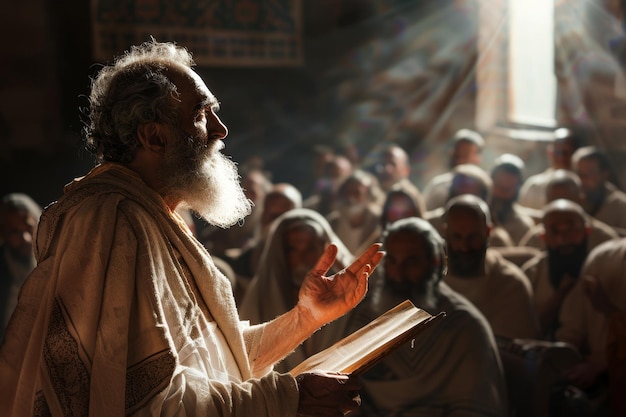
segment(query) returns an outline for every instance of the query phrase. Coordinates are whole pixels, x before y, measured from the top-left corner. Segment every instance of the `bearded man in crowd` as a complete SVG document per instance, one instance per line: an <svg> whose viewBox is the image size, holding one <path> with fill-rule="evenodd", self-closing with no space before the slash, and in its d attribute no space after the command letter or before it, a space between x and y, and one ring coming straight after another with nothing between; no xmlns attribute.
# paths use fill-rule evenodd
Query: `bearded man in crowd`
<svg viewBox="0 0 626 417"><path fill-rule="evenodd" d="M442 281L446 269L445 258L445 243L436 230L425 220L414 217L397 220L388 226L383 235L386 257L373 286L366 299L351 313L350 328L354 331L408 298L417 306L434 315L444 311L446 319L421 333L414 344L406 343L363 375L363 405L360 411L363 416L449 416L462 415L485 416L503 416L507 414L507 393L501 364L493 333L487 321L476 307Z"/></svg>
<svg viewBox="0 0 626 417"><path fill-rule="evenodd" d="M490 206L494 219L494 222L503 228L511 238L513 244L517 245L523 237L535 224L530 210L521 206L517 202L520 188L523 182L523 178L524 162L518 156L511 154L504 154L497 158L490 174L493 184Z"/></svg>
<svg viewBox="0 0 626 417"><path fill-rule="evenodd" d="M543 338L552 340L558 324L558 315L564 299L579 278L580 272L588 252L588 240L589 228L587 224L585 213L581 206L572 201L564 199L557 199L544 207L543 223L545 231L543 237L546 249L523 265L522 269L528 277L533 287L535 306L540 324Z"/></svg>
<svg viewBox="0 0 626 417"><path fill-rule="evenodd" d="M500 253L488 247L488 241L492 226L490 211L486 203L481 199L473 195L461 195L450 200L446 206L445 221L445 238L447 246L448 264L448 272L444 280L450 287L464 296L477 307L489 322L495 335L508 339L523 338L537 338L538 328L533 302L531 284L520 268L502 257Z"/></svg>
<svg viewBox="0 0 626 417"><path fill-rule="evenodd" d="M21 193L11 193L4 196L0 202L0 343L3 338L5 327L17 303L19 291L25 280L35 267L36 263L33 251L33 242L41 212L41 207L28 195Z"/></svg>
<svg viewBox="0 0 626 417"><path fill-rule="evenodd" d="M605 151L592 146L579 148L572 157L572 165L580 180L584 196L583 206L586 212L598 220L614 228L622 236L626 235L626 217L623 213L626 209L626 193L616 187L611 181L611 165Z"/></svg>

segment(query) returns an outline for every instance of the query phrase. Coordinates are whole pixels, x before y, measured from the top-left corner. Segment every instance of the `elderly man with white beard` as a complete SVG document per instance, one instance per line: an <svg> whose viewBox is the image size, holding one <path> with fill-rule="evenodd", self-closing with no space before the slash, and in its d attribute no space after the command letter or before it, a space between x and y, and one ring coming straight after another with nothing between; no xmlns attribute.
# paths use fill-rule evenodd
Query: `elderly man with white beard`
<svg viewBox="0 0 626 417"><path fill-rule="evenodd" d="M417 306L432 314L447 313L444 321L422 332L415 341L402 346L363 375L363 407L359 410L364 417L404 416L408 417L429 416L508 416L506 385L494 336L488 322L473 304L449 287L442 279L445 272L445 243L436 230L426 220L411 217L396 221L387 227L383 235L386 257L371 290L364 301L351 314L349 329L356 330L386 311L408 298Z"/></svg>
<svg viewBox="0 0 626 417"><path fill-rule="evenodd" d="M220 153L227 130L216 114L218 101L195 71L189 51L172 44L153 41L134 48L101 70L92 83L86 142L99 163L90 173L66 186L62 197L46 209L41 219L35 247L38 266L25 283L0 352L0 415L161 416L341 416L359 407L358 382L344 374L308 373L297 377L272 371L272 366L323 325L345 314L361 300L367 289L367 277L383 256L376 244L343 271L326 278L325 274L333 264L337 247L330 245L303 283L295 308L270 322L249 328L239 321L229 281L215 267L210 256L174 211L181 205L188 206L211 223L225 228L248 214L251 207L238 184L236 166Z"/></svg>

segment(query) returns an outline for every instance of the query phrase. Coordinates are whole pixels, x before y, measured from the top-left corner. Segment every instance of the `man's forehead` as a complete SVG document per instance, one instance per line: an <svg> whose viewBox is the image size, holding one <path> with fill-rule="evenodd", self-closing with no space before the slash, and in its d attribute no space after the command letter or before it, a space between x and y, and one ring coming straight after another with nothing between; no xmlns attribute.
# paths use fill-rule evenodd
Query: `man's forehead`
<svg viewBox="0 0 626 417"><path fill-rule="evenodd" d="M389 232L389 233L385 240L385 244L400 245L408 245L417 252L423 249L424 238L419 235L417 231L407 230L397 230Z"/></svg>
<svg viewBox="0 0 626 417"><path fill-rule="evenodd" d="M199 74L192 70L189 70L188 74L192 80L195 87L198 91L201 91L212 97L214 97L212 93L209 90L204 81L200 76Z"/></svg>
<svg viewBox="0 0 626 417"><path fill-rule="evenodd" d="M470 141L461 140L461 141L456 142L455 146L453 148L455 152L471 152L478 151L479 149L478 145Z"/></svg>
<svg viewBox="0 0 626 417"><path fill-rule="evenodd" d="M577 162L576 167L576 168L580 170L581 168L589 171L600 170L601 170L600 162L597 160L593 158L584 158L586 159L581 159Z"/></svg>
<svg viewBox="0 0 626 417"><path fill-rule="evenodd" d="M554 141L553 147L555 151L560 152L566 151L572 153L574 153L573 152L574 145L571 139L563 139L555 142Z"/></svg>
<svg viewBox="0 0 626 417"><path fill-rule="evenodd" d="M458 211L449 213L446 219L446 223L448 224L448 228L454 229L459 228L468 229L481 229L486 226L485 222L480 214L478 213L468 211L462 212Z"/></svg>
<svg viewBox="0 0 626 417"><path fill-rule="evenodd" d="M484 218L486 214L483 210L479 204L471 202L459 201L449 207L448 207L446 215L447 217L467 219L468 218ZM463 196L457 198L462 199L466 195L461 195ZM475 196L467 195L468 198Z"/></svg>
<svg viewBox="0 0 626 417"><path fill-rule="evenodd" d="M507 180L512 181L519 181L519 176L514 173L510 172L507 171L503 169L498 169L500 170L495 170L492 176L493 181L494 180L505 181Z"/></svg>
<svg viewBox="0 0 626 417"><path fill-rule="evenodd" d="M585 224L585 219L581 214L574 210L556 210L548 212L544 215L544 224L555 225L559 224L564 225Z"/></svg>
<svg viewBox="0 0 626 417"><path fill-rule="evenodd" d="M484 230L486 226L485 222L481 220L478 216L466 214L467 215L456 215L448 216L446 223L448 231L473 231Z"/></svg>
<svg viewBox="0 0 626 417"><path fill-rule="evenodd" d="M196 99L209 105L217 105L218 103L217 99L214 95L208 88L203 80L198 73L189 68L174 68L174 73L173 80L177 85L179 93L183 95L192 91L197 95Z"/></svg>

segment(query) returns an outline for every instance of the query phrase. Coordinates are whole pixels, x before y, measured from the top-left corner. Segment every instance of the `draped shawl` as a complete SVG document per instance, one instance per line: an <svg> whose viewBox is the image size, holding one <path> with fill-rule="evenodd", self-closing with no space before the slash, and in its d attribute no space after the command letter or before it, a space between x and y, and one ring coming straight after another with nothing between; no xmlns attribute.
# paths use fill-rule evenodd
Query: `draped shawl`
<svg viewBox="0 0 626 417"><path fill-rule="evenodd" d="M294 416L297 405L297 389L292 377L271 372L259 379L252 379L248 358L257 352L246 350L262 337L262 326L248 329L245 337L238 318L229 282L216 268L207 252L191 235L178 215L172 213L159 195L130 170L120 165L107 163L94 168L88 175L67 185L61 198L46 209L41 219L36 242L37 267L22 289L18 305L7 328L7 336L0 352L0 415L27 416L35 415L72 416L124 416L145 408L156 395L170 387L174 373L181 364L178 352L192 340L201 339L203 321L214 320L234 358L243 382L211 382L199 392L186 391L185 380L175 388L180 396L199 404L194 411L175 411L175 415L192 415L200 409L204 415L262 416L277 415ZM199 307L203 302L211 317L205 317ZM193 371L210 375L210 370L197 369Z"/></svg>

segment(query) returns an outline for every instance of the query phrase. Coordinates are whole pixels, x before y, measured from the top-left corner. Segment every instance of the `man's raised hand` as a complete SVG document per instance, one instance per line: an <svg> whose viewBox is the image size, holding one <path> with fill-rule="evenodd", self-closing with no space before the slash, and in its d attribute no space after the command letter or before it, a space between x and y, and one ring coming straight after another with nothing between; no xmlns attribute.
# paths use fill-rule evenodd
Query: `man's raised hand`
<svg viewBox="0 0 626 417"><path fill-rule="evenodd" d="M367 291L368 279L372 272L377 266L385 254L380 249L382 245L377 243L371 246L348 267L329 277L325 275L334 263L338 248L332 244L327 248L315 266L307 275L299 291L298 307L305 313L309 315L321 326L343 315L349 311L361 301Z"/></svg>

